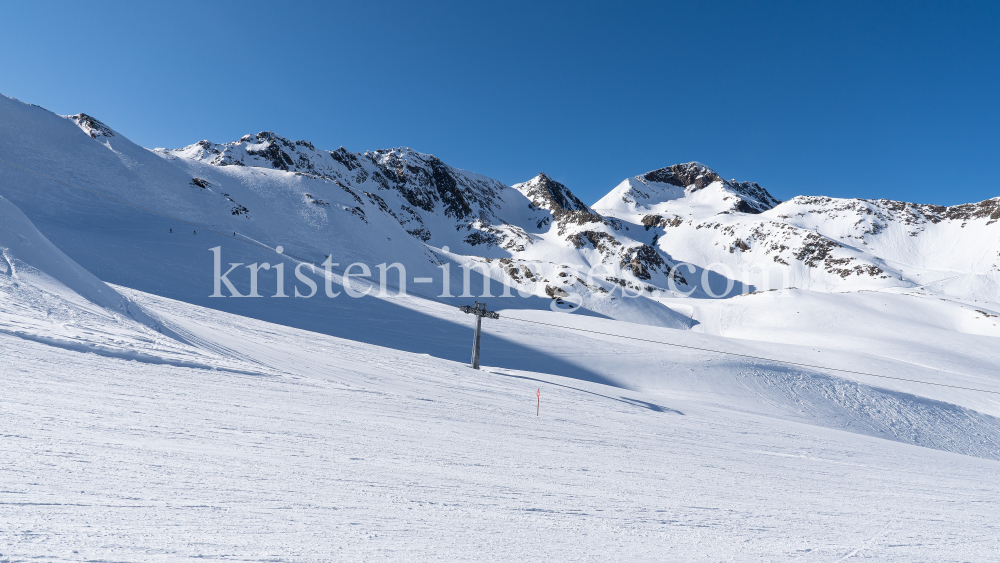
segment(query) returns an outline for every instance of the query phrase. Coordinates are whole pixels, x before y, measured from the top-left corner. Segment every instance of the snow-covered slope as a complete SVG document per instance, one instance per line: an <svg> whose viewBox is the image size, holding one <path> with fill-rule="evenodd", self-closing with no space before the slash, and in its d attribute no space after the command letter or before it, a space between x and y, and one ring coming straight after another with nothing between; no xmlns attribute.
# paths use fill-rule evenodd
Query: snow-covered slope
<svg viewBox="0 0 1000 563"><path fill-rule="evenodd" d="M140 362L197 368L247 371L247 367L234 368L234 359L222 361L219 356L208 351L194 349L186 338L147 314L139 304L97 278L72 260L45 238L13 204L0 196L0 333L20 340L40 343L57 348Z"/></svg>
<svg viewBox="0 0 1000 563"><path fill-rule="evenodd" d="M589 245L573 231L547 241L552 212L536 207L515 188L447 166L434 157L403 149L362 153L316 151L306 142L293 143L268 133L221 147L204 143L178 151L147 151L88 115L64 118L8 98L1 99L3 161L3 194L18 205L59 247L102 279L216 308L313 330L334 331L325 320L357 307L330 300L275 304L249 300L212 299L212 248L221 246L222 263L271 263L285 258L289 273L300 261L321 265L329 256L343 268L354 261L373 266L401 262L406 268L410 291L431 295L444 294L445 279L460 292L465 280L461 266L478 266L471 276L474 294L481 295L481 272L515 287L519 292L502 292L494 281L494 294L535 296L505 306L547 308L554 298L565 308L582 304L594 313L664 326L685 326L690 322L653 300L620 300L605 295L637 266L642 268L641 243L626 241L627 249L598 255L612 273L586 278L587 264L575 247ZM241 268L230 277L241 294L249 293L250 274ZM583 298L563 303L562 287L574 284L584 292ZM259 285L265 296L276 292L274 277L265 272ZM216 156L240 153L239 162L270 166L224 165ZM414 286L416 278L433 279L431 286ZM268 250L282 246L282 257ZM649 263L663 262L653 254Z"/></svg>
<svg viewBox="0 0 1000 563"><path fill-rule="evenodd" d="M156 149L156 153L172 160L195 161L224 169L235 166L284 171L308 178L324 180L323 185L335 186L347 194L362 213L359 218L367 217L369 205L391 216L413 237L436 246L469 249L479 246L509 248L530 243L524 233L503 223L498 217L499 212L509 216L515 209L525 215L523 198L498 181L449 166L433 156L405 148L352 153L342 147L334 151L317 150L309 141L291 141L271 132L262 132L255 135L248 135L235 142L222 144L205 141L177 150ZM326 201L306 198L306 202L325 207Z"/></svg>
<svg viewBox="0 0 1000 563"><path fill-rule="evenodd" d="M441 291L439 259L423 242L409 235L391 215L380 211L378 205L358 205L353 195L331 182L283 171L244 167L217 167L189 160L167 159L137 146L109 128L86 116L65 117L7 98L0 98L0 193L23 211L47 238L79 264L104 281L300 328L338 334L353 329L342 321L351 317L382 318L395 306L373 299L325 298L321 275L305 270L319 286L316 299L263 299L213 298L213 248L221 247L221 263L285 263L288 294L292 295L296 262L289 255L321 264L330 254L342 267L359 260L373 269L377 263L405 262L410 276L438 276L433 291ZM250 274L243 266L228 277L241 295L249 294ZM261 270L258 283L263 296L276 294L276 273ZM284 255L274 252L277 245L283 245Z"/></svg>
<svg viewBox="0 0 1000 563"><path fill-rule="evenodd" d="M458 263L489 268L492 278L518 288L521 292L549 299L566 300L601 314L661 326L679 326L685 322L665 308L643 296L624 302L609 294L617 287L626 286L635 292L647 287L647 293L665 285L672 265L648 245L628 238L629 228L617 220L595 214L567 188L543 174L525 183L508 187L495 180L446 165L435 157L406 148L352 153L342 147L334 151L318 150L308 141L292 141L266 131L225 145L203 141L179 150L157 149L157 153L190 167L192 175L211 176L198 163L226 171L248 166L287 171L332 183L349 194L357 194L358 210L367 210L366 204L378 206L373 212L389 213L411 236L434 248L447 248ZM675 273L676 281L684 286L684 277Z"/></svg>
<svg viewBox="0 0 1000 563"><path fill-rule="evenodd" d="M894 202L798 197L782 204L756 183L727 180L700 162L674 165L627 179L591 208L544 173L511 189L493 180L444 165L436 158L407 149L360 153L317 151L308 141L291 142L270 132L223 145L205 142L165 153L219 166L248 165L313 174L368 193L377 193L408 232L435 247L447 246L470 263L499 259L495 278L530 286L533 295L555 297L578 296L584 307L619 318L658 324L659 308L645 298L683 293L698 297L725 296L774 287L806 287L823 292L939 284L933 287L952 296L998 300L997 272L1000 255L995 224L1000 199L950 208ZM609 293L622 288L641 297L623 306ZM658 311L645 320L642 310ZM962 250L951 253L953 243Z"/></svg>
<svg viewBox="0 0 1000 563"><path fill-rule="evenodd" d="M714 269L754 290L795 287L827 292L924 287L955 297L1000 302L1000 198L948 208L883 200L850 200L802 196L780 203L755 183L726 181L702 164L690 163L662 169L626 180L593 206L596 211L634 225L641 225L657 249L674 260Z"/></svg>
<svg viewBox="0 0 1000 563"><path fill-rule="evenodd" d="M182 149L148 151L89 115L64 117L0 96L0 374L3 378L0 559L120 560L183 559L302 560L350 559L769 560L833 561L866 556L886 561L996 559L995 510L1000 452L1000 300L997 296L998 200L947 208L893 202L801 197L779 203L757 184L728 181L698 163L675 165L628 180L592 207L545 174L510 187L408 149L366 152L324 151L267 132L222 145L204 142ZM317 297L294 298L292 268L326 260L406 264L411 296L328 297L316 271ZM524 296L485 298L501 318L483 320L483 372L467 369L472 319L452 306L483 298L459 294L465 265L489 266ZM215 247L239 294L251 292L247 264L286 265L286 299L278 296L275 268L259 271L260 298L211 298ZM447 279L455 297L437 298ZM339 278L330 290L348 291Z"/></svg>
<svg viewBox="0 0 1000 563"><path fill-rule="evenodd" d="M892 202L800 197L781 203L756 183L727 180L700 163L677 164L627 179L591 208L545 173L515 187L447 165L434 156L403 148L353 153L343 148L328 151L266 131L224 144L202 141L179 150L142 150L93 117L81 114L66 119L4 97L4 116L11 158L24 166L127 203L93 205L86 193L8 167L6 194L72 256L107 280L236 312L287 323L267 313L252 313L248 304L199 302L207 286L209 249L219 244L230 262L256 263L276 260L264 247L282 246L286 255L318 265L331 255L343 266L353 262L405 264L410 278L432 278L434 286L408 289L436 295L446 276L454 288L463 285L462 267L475 267L472 280L483 273L537 299L532 308L554 299L561 308L579 307L600 315L652 325L678 327L692 324L663 304L681 294L697 297L731 296L757 290L792 287L828 292L923 286L950 296L995 302L1000 299L997 200L948 208ZM97 256L77 231L100 231L132 220L126 230L145 239L115 256ZM160 286L130 276L131 264L185 272L159 276ZM37 198L36 185L54 191L62 207L57 209ZM182 222L152 216L127 205L139 206ZM189 238L199 224L210 240ZM249 288L247 274L234 281L243 292ZM164 237L174 225L183 237ZM445 277L440 265L454 265ZM157 246L171 254L156 255Z"/></svg>
<svg viewBox="0 0 1000 563"><path fill-rule="evenodd" d="M140 307L123 296L69 258L42 235L19 209L4 198L0 197L0 315L3 319L0 331L28 338L42 339L55 337L54 333L70 333L91 328L94 320L129 326L136 330L163 332L163 327L147 315Z"/></svg>
<svg viewBox="0 0 1000 563"><path fill-rule="evenodd" d="M768 344L556 313L504 311L500 320L485 323L484 372L463 364L264 323L121 288L169 327L221 355L230 372L141 363L77 352L0 334L5 389L0 421L4 426L0 542L6 559L113 560L264 559L280 561L439 559L763 560L834 561L850 556L889 561L988 561L998 556L994 533L1000 449L998 418L957 404L980 401L980 409L1000 415L1000 406L972 392L814 370L649 343L653 340L810 362L819 354L843 368L865 368L912 379L932 378L998 390L995 346L970 338L962 350L928 351L924 359L960 364L963 374L936 373L934 367L840 351L833 340L820 347ZM416 333L437 333L454 319L452 308L424 301ZM644 338L645 342L520 322L519 318ZM539 417L531 412L540 388ZM460 325L467 345L471 324Z"/></svg>
<svg viewBox="0 0 1000 563"><path fill-rule="evenodd" d="M124 315L141 315L141 311L133 306L122 296L70 259L42 235L16 207L4 198L0 197L0 273L13 283L22 282L31 285L50 288L64 294L73 293L96 305Z"/></svg>

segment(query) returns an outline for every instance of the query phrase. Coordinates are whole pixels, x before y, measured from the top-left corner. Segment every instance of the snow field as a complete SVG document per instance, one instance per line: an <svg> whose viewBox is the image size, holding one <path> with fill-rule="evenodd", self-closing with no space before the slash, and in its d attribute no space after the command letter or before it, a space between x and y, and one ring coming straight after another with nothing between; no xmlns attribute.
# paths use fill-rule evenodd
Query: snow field
<svg viewBox="0 0 1000 563"><path fill-rule="evenodd" d="M158 316L167 309L178 328L227 336L219 343L259 364L260 376L139 363L69 351L9 336L0 336L5 366L3 491L0 495L0 542L9 561L40 557L66 560L165 561L197 558L294 561L340 559L547 560L760 560L834 561L848 555L885 561L987 560L997 556L997 463L724 408L709 403L544 374L491 368L477 373L461 364L291 329L147 296L142 305ZM534 417L535 389L542 388L541 416Z"/></svg>

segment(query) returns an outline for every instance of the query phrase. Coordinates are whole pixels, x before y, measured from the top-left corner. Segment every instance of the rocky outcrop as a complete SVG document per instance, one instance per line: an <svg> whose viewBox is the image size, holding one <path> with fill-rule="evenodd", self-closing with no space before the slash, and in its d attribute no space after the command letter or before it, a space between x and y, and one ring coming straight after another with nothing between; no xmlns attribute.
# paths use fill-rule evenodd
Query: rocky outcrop
<svg viewBox="0 0 1000 563"><path fill-rule="evenodd" d="M549 211L556 226L559 236L565 235L572 227L595 223L605 224L616 230L623 228L621 222L615 219L609 219L595 212L578 198L564 185L552 179L543 172L527 182L512 186L526 196L535 207ZM538 223L538 229L548 223L544 220Z"/></svg>
<svg viewBox="0 0 1000 563"><path fill-rule="evenodd" d="M100 121L84 113L73 115L68 117L73 121L85 132L95 140L102 136L107 137L115 137L114 131Z"/></svg>
<svg viewBox="0 0 1000 563"><path fill-rule="evenodd" d="M624 201L634 212L644 209L661 211L662 204L703 191L711 187L715 190L709 198L716 197L715 213L734 213L759 214L772 208L781 203L757 183L723 179L718 173L704 165L696 162L673 165L648 172L625 181L594 206L604 212L615 209ZM706 202L704 196L698 205L702 205Z"/></svg>
<svg viewBox="0 0 1000 563"><path fill-rule="evenodd" d="M635 277L641 280L650 280L653 272L668 273L669 268L666 262L656 249L649 245L643 244L639 246L630 248L623 252L620 263L620 267L624 270L630 271Z"/></svg>
<svg viewBox="0 0 1000 563"><path fill-rule="evenodd" d="M592 214L591 209L577 197L564 185L552 179L543 172L529 181L516 186L536 207L553 211L584 211Z"/></svg>
<svg viewBox="0 0 1000 563"><path fill-rule="evenodd" d="M734 204L733 211L751 214L758 214L773 208L781 202L772 196L765 189L755 182L739 182L734 179L724 183L728 188L739 196L737 203Z"/></svg>
<svg viewBox="0 0 1000 563"><path fill-rule="evenodd" d="M698 162L690 162L685 164L678 164L648 172L640 177L647 182L654 182L667 184L683 188L687 188L693 186L692 190L699 190L716 181L722 182L724 180L714 171Z"/></svg>

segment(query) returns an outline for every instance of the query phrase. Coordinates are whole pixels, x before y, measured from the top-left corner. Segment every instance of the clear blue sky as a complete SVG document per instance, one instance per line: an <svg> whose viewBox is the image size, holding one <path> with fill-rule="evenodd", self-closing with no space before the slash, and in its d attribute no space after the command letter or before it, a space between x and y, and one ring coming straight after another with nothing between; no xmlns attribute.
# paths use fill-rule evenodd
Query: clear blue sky
<svg viewBox="0 0 1000 563"><path fill-rule="evenodd" d="M263 130L314 142L319 148L361 150L407 145L455 165L516 184L544 171L565 183L585 200L594 201L626 177L677 162L702 161L728 178L757 181L783 199L799 194L898 199L950 205L1000 196L1000 2L736 2L618 3L458 2L451 3L333 2L294 5L277 2L174 2L118 3L6 2L0 21L0 93L64 114L89 112L145 147L179 147L204 139L221 142Z"/></svg>

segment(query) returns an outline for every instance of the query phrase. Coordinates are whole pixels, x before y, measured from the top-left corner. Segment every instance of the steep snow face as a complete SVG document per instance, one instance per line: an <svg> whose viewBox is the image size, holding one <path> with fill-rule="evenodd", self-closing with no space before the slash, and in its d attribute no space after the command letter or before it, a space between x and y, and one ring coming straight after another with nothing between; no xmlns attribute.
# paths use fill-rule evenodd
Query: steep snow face
<svg viewBox="0 0 1000 563"><path fill-rule="evenodd" d="M164 333L163 327L151 318L137 305L97 278L67 256L42 235L22 212L0 195L0 303L0 332L28 338L51 338L53 331L74 332L72 326L79 324L76 330L84 330L96 320L102 324L122 325L134 331Z"/></svg>
<svg viewBox="0 0 1000 563"><path fill-rule="evenodd" d="M442 290L441 258L424 244L407 233L397 220L362 192L351 193L329 180L284 171L245 166L212 166L199 161L159 155L134 144L106 126L97 139L90 135L97 121L71 119L4 97L0 101L0 194L19 208L51 242L100 280L269 321L326 333L346 331L346 323L337 321L355 314L380 315L395 306L380 304L377 299L326 298L322 280L322 268L300 270L318 286L314 299L297 299L294 292L311 293L293 274L299 260L321 264L331 255L341 270L353 262L367 263L377 280L379 263L405 262L410 277L433 277L435 286L424 291L436 295ZM213 252L219 246L223 273L234 263L238 265L228 277L241 295L248 295L253 282L251 266L259 266L259 299L209 298L213 293ZM276 299L278 272L262 266L284 264L285 299ZM461 269L451 268L458 278L460 288ZM391 283L396 284L396 272L390 269ZM285 254L274 252L280 244Z"/></svg>
<svg viewBox="0 0 1000 563"><path fill-rule="evenodd" d="M129 304L125 298L70 259L42 235L19 209L4 198L0 196L0 252L2 256L0 271L6 278L30 280L34 284L52 288L61 286L61 291L74 293L96 305L120 314L128 314Z"/></svg>

